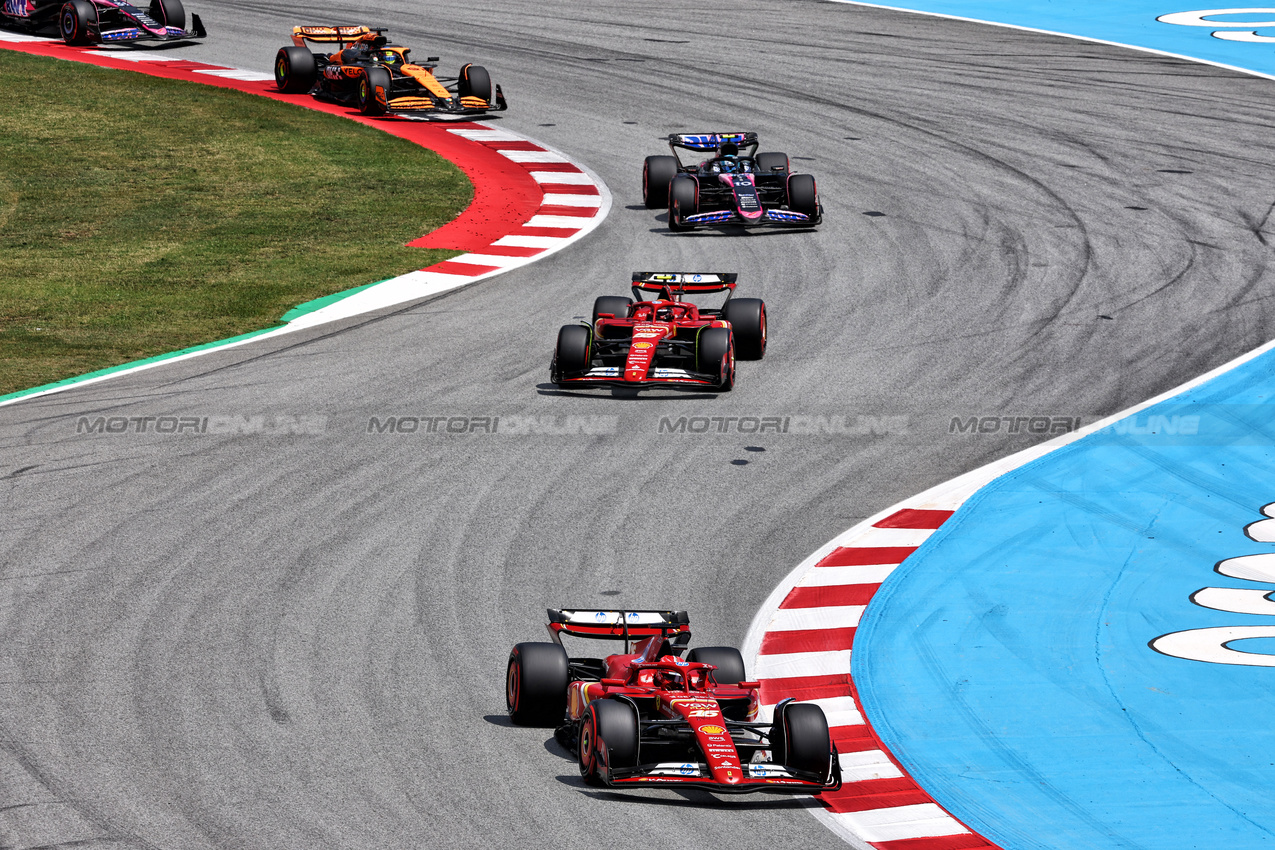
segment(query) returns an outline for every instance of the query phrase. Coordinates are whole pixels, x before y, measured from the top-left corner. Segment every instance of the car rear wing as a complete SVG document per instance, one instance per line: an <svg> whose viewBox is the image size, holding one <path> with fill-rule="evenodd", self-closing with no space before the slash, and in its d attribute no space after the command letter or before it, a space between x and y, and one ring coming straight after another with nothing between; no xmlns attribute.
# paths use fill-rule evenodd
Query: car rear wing
<svg viewBox="0 0 1275 850"><path fill-rule="evenodd" d="M717 133L683 134L671 134L666 138L671 147L697 151L715 151L724 143L733 143L740 148L759 145L757 133L753 132L723 132Z"/></svg>
<svg viewBox="0 0 1275 850"><path fill-rule="evenodd" d="M560 635L565 634L587 638L626 641L626 646L630 640L662 635L689 634L689 617L686 611L651 610L548 609L548 628L554 641L560 643Z"/></svg>
<svg viewBox="0 0 1275 850"><path fill-rule="evenodd" d="M344 45L353 44L370 36L378 36L386 31L387 27L370 27L359 25L335 25L331 26L309 25L294 27L292 37L295 44L304 47L306 42Z"/></svg>
<svg viewBox="0 0 1275 850"><path fill-rule="evenodd" d="M643 300L641 292L659 292L664 300L681 301L683 294L690 293L700 294L727 291L733 294L737 284L738 273L716 273L682 272L677 273L643 272L632 273L632 289L637 300Z"/></svg>

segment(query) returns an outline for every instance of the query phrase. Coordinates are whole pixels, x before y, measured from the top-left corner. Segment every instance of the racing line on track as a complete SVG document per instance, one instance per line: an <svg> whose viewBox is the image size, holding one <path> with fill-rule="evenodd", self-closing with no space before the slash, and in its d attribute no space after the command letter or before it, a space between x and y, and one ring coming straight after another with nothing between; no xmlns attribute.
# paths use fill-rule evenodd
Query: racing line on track
<svg viewBox="0 0 1275 850"><path fill-rule="evenodd" d="M467 252L449 260L381 282L310 302L287 313L283 326L73 378L0 397L0 405L139 370L358 315L451 291L539 260L583 238L603 221L610 209L611 195L604 183L581 163L526 136L474 122L440 122L369 118L340 105L286 95L274 89L273 75L135 51L111 51L67 46L60 41L0 31L0 48L155 76L228 88L346 117L431 149L462 169L473 185L474 199L458 218L407 244L411 247L459 250Z"/></svg>

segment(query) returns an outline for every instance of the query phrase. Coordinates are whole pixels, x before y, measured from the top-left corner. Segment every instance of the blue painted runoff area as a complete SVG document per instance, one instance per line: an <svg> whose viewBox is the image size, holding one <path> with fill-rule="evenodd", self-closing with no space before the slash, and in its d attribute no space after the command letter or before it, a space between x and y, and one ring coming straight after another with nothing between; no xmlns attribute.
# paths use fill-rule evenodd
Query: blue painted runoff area
<svg viewBox="0 0 1275 850"><path fill-rule="evenodd" d="M1054 32L1156 50L1275 75L1275 5L1224 4L1186 0L1033 0L913 0L909 2L863 4L918 11ZM1156 20L1165 15L1176 15L1170 24ZM1202 14L1219 11L1226 14Z"/></svg>
<svg viewBox="0 0 1275 850"><path fill-rule="evenodd" d="M983 488L890 577L869 606L856 638L851 665L865 711L885 743L936 801L1005 850L1121 850L1275 849L1275 667L1174 658L1148 646L1159 636L1185 632L1190 651L1275 664L1275 649L1267 637L1230 642L1230 654L1221 648L1221 627L1265 627L1275 634L1275 561L1275 522L1256 528L1275 499L1275 352L1269 352L1217 378L1032 462ZM1213 569L1223 559L1265 554L1243 570ZM1196 597L1206 587L1233 589ZM1202 605L1221 598L1225 611Z"/></svg>

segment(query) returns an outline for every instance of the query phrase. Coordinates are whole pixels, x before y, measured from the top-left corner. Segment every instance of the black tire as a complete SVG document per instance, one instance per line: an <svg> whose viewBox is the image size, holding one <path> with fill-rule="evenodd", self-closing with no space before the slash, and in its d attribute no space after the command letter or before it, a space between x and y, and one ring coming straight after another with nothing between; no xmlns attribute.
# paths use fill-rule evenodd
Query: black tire
<svg viewBox="0 0 1275 850"><path fill-rule="evenodd" d="M721 316L732 325L736 347L736 354L739 359L748 360L760 360L764 355L767 343L767 322L764 302L759 299L731 299L725 303Z"/></svg>
<svg viewBox="0 0 1275 850"><path fill-rule="evenodd" d="M769 174L772 173L787 173L789 170L789 159L787 153L775 152L764 152L756 155L755 160L758 171Z"/></svg>
<svg viewBox="0 0 1275 850"><path fill-rule="evenodd" d="M362 114L372 116L386 114L387 108L375 96L376 87L381 87L384 91L387 102L392 86L392 77L388 70L378 67L366 68L359 80L357 97L359 110Z"/></svg>
<svg viewBox="0 0 1275 850"><path fill-rule="evenodd" d="M506 683L507 708L514 723L525 726L556 726L562 723L565 717L569 679L568 659L565 650L557 644L538 642L518 643L512 650L508 661Z"/></svg>
<svg viewBox="0 0 1275 850"><path fill-rule="evenodd" d="M713 665L718 669L714 672L714 679L719 684L735 684L746 680L744 661L739 650L733 647L698 647L690 650L687 656L687 661L705 663Z"/></svg>
<svg viewBox="0 0 1275 850"><path fill-rule="evenodd" d="M815 704L789 702L778 708L771 736L772 758L794 772L817 776L822 780L827 778L833 751L826 718L821 708Z"/></svg>
<svg viewBox="0 0 1275 850"><path fill-rule="evenodd" d="M556 350L557 373L576 372L587 370L590 366L592 357L591 352L592 333L590 328L580 325L567 325L560 329Z"/></svg>
<svg viewBox="0 0 1275 850"><path fill-rule="evenodd" d="M151 0L149 5L148 14L155 20L169 27L174 27L185 30L186 24L186 13L180 0Z"/></svg>
<svg viewBox="0 0 1275 850"><path fill-rule="evenodd" d="M481 98L486 102L490 103L492 99L492 84L489 73L484 67L471 64L462 67L458 77L457 93L463 97L472 96Z"/></svg>
<svg viewBox="0 0 1275 850"><path fill-rule="evenodd" d="M647 156L643 168L642 188L644 205L649 209L668 208L670 185L678 173L677 159L672 156Z"/></svg>
<svg viewBox="0 0 1275 850"><path fill-rule="evenodd" d="M61 8L58 19L59 31L65 44L75 46L92 44L97 40L98 22L96 7L87 0L69 0Z"/></svg>
<svg viewBox="0 0 1275 850"><path fill-rule="evenodd" d="M580 772L586 783L594 785L603 784L599 754L601 747L606 746L609 767L629 767L638 764L638 715L629 703L618 700L604 698L591 703L580 721L578 748L578 761Z"/></svg>
<svg viewBox="0 0 1275 850"><path fill-rule="evenodd" d="M678 231L689 229L677 223L677 217L685 218L698 212L699 189L697 180L689 175L678 174L671 182L669 192L669 210L668 223L671 230Z"/></svg>
<svg viewBox="0 0 1275 850"><path fill-rule="evenodd" d="M808 174L794 174L788 178L788 206L791 211L805 214L813 220L819 218L818 198L816 185L814 177Z"/></svg>
<svg viewBox="0 0 1275 850"><path fill-rule="evenodd" d="M286 46L277 52L274 68L276 85L279 91L286 93L308 93L314 85L318 76L317 64L313 53L304 47Z"/></svg>
<svg viewBox="0 0 1275 850"><path fill-rule="evenodd" d="M698 372L719 375L718 390L727 391L733 387L734 375L734 361L733 336L729 328L707 328L701 332L697 341L696 362Z"/></svg>
<svg viewBox="0 0 1275 850"><path fill-rule="evenodd" d="M600 314L612 314L618 319L624 319L628 317L629 308L632 303L632 299L624 296L601 296L596 299L593 309L593 323L595 328Z"/></svg>

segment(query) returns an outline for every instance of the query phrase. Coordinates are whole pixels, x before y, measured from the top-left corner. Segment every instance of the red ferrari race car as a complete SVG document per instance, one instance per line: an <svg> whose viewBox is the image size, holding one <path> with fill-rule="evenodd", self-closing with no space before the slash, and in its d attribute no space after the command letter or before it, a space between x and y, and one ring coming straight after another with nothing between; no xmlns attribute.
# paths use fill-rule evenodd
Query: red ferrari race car
<svg viewBox="0 0 1275 850"><path fill-rule="evenodd" d="M588 784L615 787L690 786L723 793L779 792L816 794L841 787L841 768L823 711L818 705L787 700L776 705L772 722L758 722L759 683L746 680L742 655L733 647L699 647L686 651L691 635L686 611L607 611L572 609L548 610L550 642L521 642L512 649L507 666L507 704L512 720L519 725L553 725L558 741L577 755L580 772ZM562 635L623 642L623 652L601 658L569 657L562 644Z"/></svg>
<svg viewBox="0 0 1275 850"><path fill-rule="evenodd" d="M661 385L679 388L729 390L735 385L735 359L756 360L763 358L767 343L766 307L761 299L733 299L737 278L735 273L670 273L634 272L632 279L633 298L605 295L595 300L591 323L562 326L551 365L551 381L561 386L614 386L645 387ZM685 295L713 294L727 291L725 303L713 309L684 300ZM655 300L641 300L644 292L659 293Z"/></svg>
<svg viewBox="0 0 1275 850"><path fill-rule="evenodd" d="M0 10L0 22L35 31L50 30L55 23L59 34L67 45L87 45L99 43L123 43L147 40L181 41L206 37L206 32L198 15L191 15L191 29L186 29L186 13L180 0L151 0L145 9L120 0L3 0Z"/></svg>
<svg viewBox="0 0 1275 850"><path fill-rule="evenodd" d="M752 132L674 134L667 137L673 155L650 156L645 159L642 184L645 205L649 208L667 208L669 230L680 231L707 226L733 224L748 227L766 225L811 228L821 224L823 211L813 175L791 173L788 154L776 152L755 153L759 145L757 134ZM684 164L677 156L678 149L712 153L713 157L697 164Z"/></svg>

